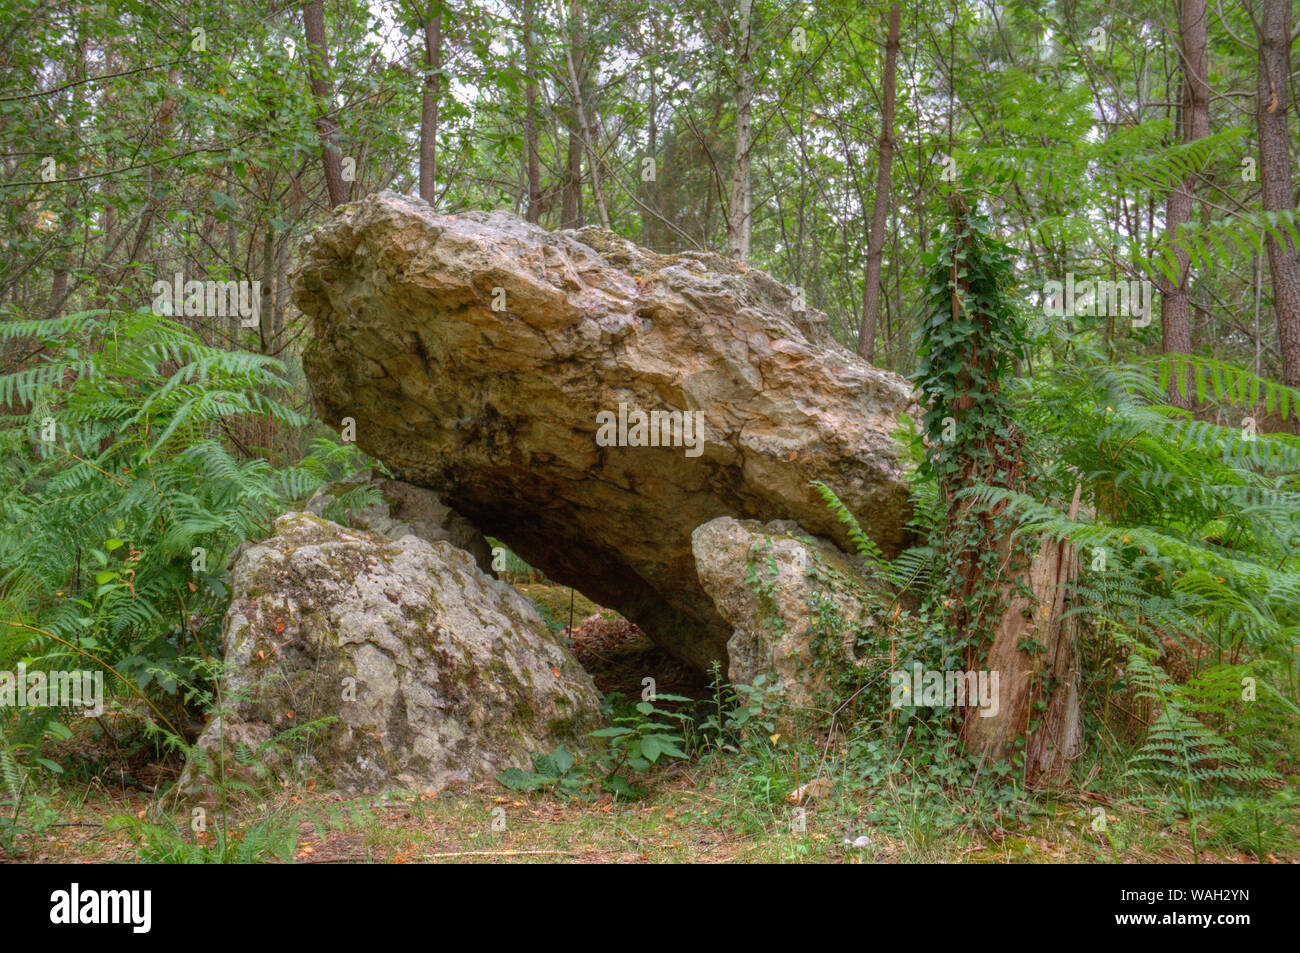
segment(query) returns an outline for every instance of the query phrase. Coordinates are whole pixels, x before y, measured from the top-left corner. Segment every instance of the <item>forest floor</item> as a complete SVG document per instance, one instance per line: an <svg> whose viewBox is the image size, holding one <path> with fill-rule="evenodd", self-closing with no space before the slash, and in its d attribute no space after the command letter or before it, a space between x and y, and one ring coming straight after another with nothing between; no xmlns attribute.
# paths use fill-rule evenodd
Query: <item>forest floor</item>
<svg viewBox="0 0 1300 953"><path fill-rule="evenodd" d="M295 863L555 862L590 863L1190 863L1196 858L1189 825L1127 800L1098 793L1095 772L1083 785L996 804L914 773L877 774L870 784L850 769L840 783L804 805L803 819L784 795L810 778L797 776L794 756L772 752L711 752L693 760L663 767L638 780L647 794L630 802L605 794L581 799L512 791L493 781L434 793L404 792L350 799L314 791L311 784L287 789L267 803L232 811L225 819L210 811L207 824L252 837L289 832ZM59 789L29 796L15 837L0 837L0 863L137 863L141 856L140 824L162 824L195 847L186 851L191 861L214 856L211 835L190 835L190 814L159 814L156 794L176 778L181 764L145 744L112 744L83 731L55 756L67 768ZM658 691L701 698L710 691L704 681L656 648L635 625L578 597L574 607L574 632L568 631L569 594L560 587L520 584L589 672L601 692L638 697L644 672L655 672ZM1261 859L1243 845L1248 838L1217 839L1200 830L1200 863L1254 863ZM1300 863L1300 851L1260 849L1264 863ZM1300 843L1299 830L1276 843Z"/></svg>
<svg viewBox="0 0 1300 953"><path fill-rule="evenodd" d="M1186 825L1161 826L1147 813L1076 792L1037 802L1028 817L975 819L942 830L929 824L919 810L913 828L889 832L857 819L873 809L872 796L837 796L808 804L804 831L792 830L788 805L764 805L736 792L734 766L722 758L715 763L671 769L659 774L648 797L626 803L607 796L594 800L568 800L544 794L519 795L492 784L426 795L398 793L350 800L300 789L226 818L231 828L247 829L264 822L298 827L299 839L292 855L297 863L530 862L617 863L816 862L835 863L1190 863L1194 857ZM16 855L2 859L24 863L95 863L138 862L138 845L131 831L118 829L112 818L152 816L153 800L147 794L90 788L48 800L42 808L59 819L37 836L20 839ZM1201 849L1201 863L1254 863L1257 859L1246 851ZM1123 832L1122 839L1094 831L1088 817L1099 803L1106 803L1109 830ZM1265 855L1265 863L1300 863L1300 856ZM176 814L171 818L182 831L188 828L189 814ZM856 848L848 841L863 837L870 843Z"/></svg>

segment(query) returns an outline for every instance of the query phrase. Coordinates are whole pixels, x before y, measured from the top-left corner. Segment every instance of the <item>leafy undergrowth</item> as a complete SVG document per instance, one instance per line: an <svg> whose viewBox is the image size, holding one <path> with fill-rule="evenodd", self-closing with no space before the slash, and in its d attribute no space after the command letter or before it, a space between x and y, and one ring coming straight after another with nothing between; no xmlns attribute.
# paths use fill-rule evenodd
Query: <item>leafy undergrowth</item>
<svg viewBox="0 0 1300 953"><path fill-rule="evenodd" d="M682 863L756 862L761 863L1186 863L1194 858L1186 824L1163 825L1151 811L1086 792L1066 791L1000 817L967 810L951 802L923 801L905 781L847 793L834 786L806 803L803 823L780 789L761 797L741 755L656 771L651 795L629 803L608 795L592 800L565 799L542 793L520 794L491 783L433 794L399 793L349 800L300 788L228 819L230 830L247 831L274 816L287 817L299 830L290 858L296 863ZM17 862L136 862L141 854L137 836L117 818L147 818L151 800L144 794L116 794L92 787L45 805L58 821L18 845ZM1201 863L1253 863L1255 856L1234 849L1201 847ZM1265 862L1300 862L1300 853L1264 854ZM1095 830L1099 807L1107 817L1106 831ZM179 828L188 829L188 814L171 816ZM214 850L215 838L208 834L200 840Z"/></svg>

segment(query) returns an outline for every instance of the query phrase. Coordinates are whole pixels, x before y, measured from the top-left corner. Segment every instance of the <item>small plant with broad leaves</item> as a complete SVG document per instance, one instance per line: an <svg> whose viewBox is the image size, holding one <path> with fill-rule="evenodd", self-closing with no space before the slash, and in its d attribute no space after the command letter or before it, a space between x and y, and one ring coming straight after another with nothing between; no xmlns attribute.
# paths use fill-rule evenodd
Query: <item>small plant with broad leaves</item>
<svg viewBox="0 0 1300 953"><path fill-rule="evenodd" d="M561 797L578 798L588 781L584 769L578 765L574 756L563 744L550 753L535 753L532 757L532 771L515 768L507 768L496 775L497 781L513 790L529 792L541 790Z"/></svg>
<svg viewBox="0 0 1300 953"><path fill-rule="evenodd" d="M699 733L703 747L712 746L723 752L738 753L756 737L767 737L775 732L776 715L782 703L783 693L779 685L765 674L756 676L752 685L726 683L722 676L720 663L716 661L711 665L711 683L712 695L707 712L699 724Z"/></svg>
<svg viewBox="0 0 1300 953"><path fill-rule="evenodd" d="M591 737L604 741L604 748L595 761L596 771L591 774L564 745L549 753L540 752L532 755L532 769L508 768L497 773L496 780L508 788L523 792L541 791L565 798L581 798L592 782L598 782L601 788L620 797L639 797L647 792L626 778L625 771L644 776L657 764L669 759L688 758L685 736L692 728L691 716L681 712L665 711L647 700L631 705L622 693L613 693L605 699L606 710L610 712L613 725L591 732ZM690 702L684 696L661 694L656 700L671 702Z"/></svg>
<svg viewBox="0 0 1300 953"><path fill-rule="evenodd" d="M687 759L684 736L690 716L684 713L664 710L651 701L640 701L623 713L614 715L612 726L591 732L592 737L603 739L607 745L599 760L603 774L601 782L605 789L619 796L635 797L645 793L624 775L625 770L643 776L664 759ZM686 697L659 693L655 702L690 702Z"/></svg>

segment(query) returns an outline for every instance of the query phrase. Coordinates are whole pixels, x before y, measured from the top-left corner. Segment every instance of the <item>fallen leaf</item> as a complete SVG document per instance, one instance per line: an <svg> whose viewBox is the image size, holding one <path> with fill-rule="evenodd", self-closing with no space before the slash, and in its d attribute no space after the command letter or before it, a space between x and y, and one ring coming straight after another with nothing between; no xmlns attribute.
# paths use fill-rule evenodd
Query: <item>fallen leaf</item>
<svg viewBox="0 0 1300 953"><path fill-rule="evenodd" d="M786 802L794 804L799 804L807 800L828 795L832 789L832 782L827 778L821 777L804 785L787 795Z"/></svg>

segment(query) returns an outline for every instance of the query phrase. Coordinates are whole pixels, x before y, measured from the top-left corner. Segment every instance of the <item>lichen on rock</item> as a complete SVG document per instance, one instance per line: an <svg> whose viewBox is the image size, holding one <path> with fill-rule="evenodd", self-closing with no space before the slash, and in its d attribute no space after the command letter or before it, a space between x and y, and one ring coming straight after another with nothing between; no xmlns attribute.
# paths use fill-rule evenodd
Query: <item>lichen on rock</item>
<svg viewBox="0 0 1300 953"><path fill-rule="evenodd" d="M809 484L824 480L888 555L908 542L907 469L891 434L912 406L913 390L902 377L871 366L833 340L825 314L805 304L802 293L755 269L706 253L659 255L601 229L548 231L503 211L440 215L418 198L383 192L340 207L303 245L301 264L292 278L295 299L314 327L303 361L316 412L331 427L351 417L358 445L407 482L436 489L444 502L559 584L570 585L635 622L662 647L701 671L725 655L731 629L700 585L691 548L691 531L712 518L791 519L846 548L851 542ZM601 413L617 413L622 404L631 412L699 415L699 446L609 445L599 440Z"/></svg>
<svg viewBox="0 0 1300 953"><path fill-rule="evenodd" d="M693 531L692 542L701 585L709 593L720 615L733 627L728 644L728 678L734 684L753 684L758 675L766 675L782 692L790 709L810 708L822 702L837 673L860 667L867 661L857 658L857 641L879 629L882 600L890 599L890 587L875 579L859 558L847 555L828 540L814 538L793 521L779 520L765 524L726 517L709 521Z"/></svg>
<svg viewBox="0 0 1300 953"><path fill-rule="evenodd" d="M335 505L359 488L367 486L376 489L379 500L349 513L347 525L396 539L409 533L431 542L443 540L471 554L480 568L486 572L491 568L491 549L487 541L469 521L442 502L437 493L429 489L386 477L376 471L363 471L349 478L331 483L317 490L303 505L303 511L341 522L332 512Z"/></svg>
<svg viewBox="0 0 1300 953"><path fill-rule="evenodd" d="M402 787L425 791L492 776L503 767L527 765L531 754L565 744L575 751L591 745L587 733L600 725L599 698L587 674L547 629L531 604L511 587L483 573L469 554L444 541L427 541L409 533L396 539L338 525L308 513L289 513L276 521L272 537L243 551L233 567L232 602L223 627L225 666L222 712L206 728L176 787L182 797L204 799L214 788L218 769L257 788L295 777L313 777L348 795Z"/></svg>

